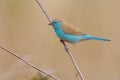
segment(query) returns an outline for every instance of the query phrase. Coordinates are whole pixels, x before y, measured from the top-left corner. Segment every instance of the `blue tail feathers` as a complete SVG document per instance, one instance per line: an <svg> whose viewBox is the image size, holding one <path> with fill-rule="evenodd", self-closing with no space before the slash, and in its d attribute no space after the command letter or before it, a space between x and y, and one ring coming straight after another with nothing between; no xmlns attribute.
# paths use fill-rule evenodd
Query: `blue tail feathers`
<svg viewBox="0 0 120 80"><path fill-rule="evenodd" d="M102 38L94 36L91 36L91 39L94 40L106 41L111 41L108 39Z"/></svg>
<svg viewBox="0 0 120 80"><path fill-rule="evenodd" d="M83 34L83 37L84 39L93 40L106 41L111 41L108 39L98 37L85 34Z"/></svg>

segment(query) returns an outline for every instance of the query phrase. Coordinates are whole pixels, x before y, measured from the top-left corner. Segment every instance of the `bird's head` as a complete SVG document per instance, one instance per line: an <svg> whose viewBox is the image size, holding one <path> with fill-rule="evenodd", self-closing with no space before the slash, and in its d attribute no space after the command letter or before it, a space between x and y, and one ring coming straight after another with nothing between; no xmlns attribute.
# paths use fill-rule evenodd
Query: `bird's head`
<svg viewBox="0 0 120 80"><path fill-rule="evenodd" d="M61 20L57 19L55 19L50 23L48 24L51 25L52 25L54 29L60 28L61 26Z"/></svg>

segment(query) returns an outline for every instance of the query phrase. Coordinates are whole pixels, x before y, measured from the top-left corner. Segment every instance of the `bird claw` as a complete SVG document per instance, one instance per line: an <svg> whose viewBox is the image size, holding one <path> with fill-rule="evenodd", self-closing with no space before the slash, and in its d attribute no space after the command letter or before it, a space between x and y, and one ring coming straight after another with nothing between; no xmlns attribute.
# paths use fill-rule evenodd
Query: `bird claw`
<svg viewBox="0 0 120 80"><path fill-rule="evenodd" d="M60 42L63 43L64 43L64 41L60 39Z"/></svg>
<svg viewBox="0 0 120 80"><path fill-rule="evenodd" d="M66 51L67 53L69 50L69 49L66 45L63 40L61 40L59 41L63 44Z"/></svg>

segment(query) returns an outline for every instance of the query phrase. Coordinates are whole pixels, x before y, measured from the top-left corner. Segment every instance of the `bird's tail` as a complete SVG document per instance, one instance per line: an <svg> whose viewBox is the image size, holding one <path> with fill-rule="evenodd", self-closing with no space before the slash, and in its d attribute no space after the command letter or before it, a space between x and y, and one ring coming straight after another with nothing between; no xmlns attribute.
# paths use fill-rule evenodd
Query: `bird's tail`
<svg viewBox="0 0 120 80"><path fill-rule="evenodd" d="M108 39L102 38L94 36L91 36L90 39L95 40L106 41L111 41Z"/></svg>
<svg viewBox="0 0 120 80"><path fill-rule="evenodd" d="M102 38L94 36L89 35L87 34L83 34L83 39L88 40L93 40L106 41L111 41L108 39Z"/></svg>

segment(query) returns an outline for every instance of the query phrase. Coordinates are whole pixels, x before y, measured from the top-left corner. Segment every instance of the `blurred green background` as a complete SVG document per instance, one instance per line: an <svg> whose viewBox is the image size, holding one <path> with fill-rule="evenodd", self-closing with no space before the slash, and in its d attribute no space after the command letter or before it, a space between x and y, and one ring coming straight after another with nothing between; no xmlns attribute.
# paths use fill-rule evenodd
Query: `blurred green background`
<svg viewBox="0 0 120 80"><path fill-rule="evenodd" d="M120 0L41 0L42 6L43 4L48 13L51 18L53 19L57 17L63 18L66 20L70 23L77 26L84 32L89 34L98 36L110 39L112 41L110 42L88 41L82 42L74 46L70 44L67 44L71 50L71 51L77 62L85 78L85 80L120 80L120 24ZM39 7L34 0L0 0L0 44L3 45L14 52L18 54L22 57L49 73L54 75L62 80L73 80L75 79L76 73L70 60L68 56L64 50L62 45L59 41L59 40L56 36L52 27L48 25L48 21L44 15ZM36 70L33 69L28 66L11 55L0 49L0 80L29 80L25 77L27 76L31 76L36 74ZM75 80L80 80L79 77Z"/></svg>

